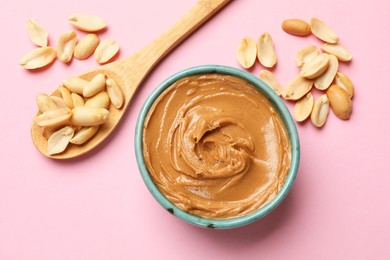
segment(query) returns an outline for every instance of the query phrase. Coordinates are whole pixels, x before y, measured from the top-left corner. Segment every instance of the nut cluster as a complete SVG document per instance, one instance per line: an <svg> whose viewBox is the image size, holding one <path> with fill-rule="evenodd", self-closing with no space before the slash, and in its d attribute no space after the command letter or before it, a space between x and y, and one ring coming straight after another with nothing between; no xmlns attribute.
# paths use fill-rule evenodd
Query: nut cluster
<svg viewBox="0 0 390 260"><path fill-rule="evenodd" d="M39 126L44 128L43 132L48 141L48 155L52 155L62 153L70 143L77 145L82 145L93 137L99 129L99 126L108 121L110 114L109 110L111 105L118 109L123 106L124 100L124 96L120 88L114 80L100 73L95 76L89 81L76 77L71 78L64 80L53 95L39 94L36 99L39 112L33 121Z"/></svg>
<svg viewBox="0 0 390 260"><path fill-rule="evenodd" d="M78 42L76 31L67 31L62 33L59 38L56 48L48 46L48 33L42 26L33 19L29 19L26 23L26 27L31 41L38 46L38 47L24 55L20 60L20 64L23 68L30 69L35 69L44 67L50 64L57 58L63 62L67 63L71 61L73 56L77 59L82 60L87 58L93 54L96 61L101 64L107 63L112 60L119 50L119 45L115 40L107 39L100 41L97 32L101 31L106 28L107 24L101 17L91 15L78 13L70 16L68 19L73 26L82 31L89 33Z"/></svg>
<svg viewBox="0 0 390 260"><path fill-rule="evenodd" d="M320 48L312 45L306 47L298 51L295 56L296 64L300 71L298 75L288 82L288 84L282 89L281 85L272 72L264 69L260 71L259 77L277 93L286 100L296 101L294 109L294 118L297 122L301 122L310 117L312 123L317 127L322 127L326 122L330 107L336 116L344 120L349 119L352 109L352 99L354 92L354 85L347 75L339 72L339 62L351 62L352 56L343 46L338 43L339 39L338 35L326 24L322 21L316 18L312 18L309 24L302 20L296 19L289 19L282 22L282 29L289 34L300 36L306 36L312 34L321 40L325 42ZM245 68L252 66L256 57L253 54L253 43L249 44L244 44L244 42L250 42L247 37L243 39L237 52L237 57L240 64ZM276 55L274 49L268 46L273 46L272 41L268 40L267 48L261 48L262 57L276 62ZM315 100L311 92L313 85L316 89L326 92ZM261 64L267 67L273 67L268 65L259 58Z"/></svg>

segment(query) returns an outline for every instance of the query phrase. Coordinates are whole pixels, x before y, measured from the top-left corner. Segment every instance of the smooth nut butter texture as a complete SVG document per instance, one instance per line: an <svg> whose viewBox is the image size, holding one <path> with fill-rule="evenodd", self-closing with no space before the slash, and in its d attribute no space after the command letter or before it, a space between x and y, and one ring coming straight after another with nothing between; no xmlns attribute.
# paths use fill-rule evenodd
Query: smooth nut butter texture
<svg viewBox="0 0 390 260"><path fill-rule="evenodd" d="M167 89L156 99L145 120L143 134L143 152L146 165L153 180L162 194L178 207L187 212L202 217L224 219L247 215L273 199L282 187L290 167L291 155L291 147L287 132L282 121L271 103L262 93L245 81L235 77L217 74L206 74L182 78Z"/></svg>

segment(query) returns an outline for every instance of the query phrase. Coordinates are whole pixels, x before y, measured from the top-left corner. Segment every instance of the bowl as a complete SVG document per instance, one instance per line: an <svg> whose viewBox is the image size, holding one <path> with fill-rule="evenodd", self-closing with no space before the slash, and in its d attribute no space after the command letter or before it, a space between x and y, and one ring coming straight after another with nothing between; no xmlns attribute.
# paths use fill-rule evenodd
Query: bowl
<svg viewBox="0 0 390 260"><path fill-rule="evenodd" d="M265 83L248 72L231 67L219 65L205 65L186 69L171 76L160 84L151 94L146 100L140 111L137 122L135 132L135 149L137 164L143 179L148 189L161 206L175 216L191 224L202 227L222 229L234 228L246 225L262 218L272 211L280 204L290 191L297 174L300 157L300 150L299 139L295 123L288 109L278 95ZM289 172L288 172L283 186L276 196L269 202L250 214L233 218L223 219L213 219L201 217L191 214L177 207L163 195L153 181L150 175L144 160L143 151L143 127L145 119L151 107L160 94L178 80L187 76L203 74L212 74L215 73L238 77L245 80L259 90L267 97L278 113L287 130L291 148L291 162Z"/></svg>

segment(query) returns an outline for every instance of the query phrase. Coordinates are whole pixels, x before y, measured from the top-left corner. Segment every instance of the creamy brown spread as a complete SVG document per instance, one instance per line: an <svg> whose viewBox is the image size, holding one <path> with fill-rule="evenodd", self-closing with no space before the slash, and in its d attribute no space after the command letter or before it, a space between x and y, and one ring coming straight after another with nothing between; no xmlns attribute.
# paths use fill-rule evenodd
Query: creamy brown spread
<svg viewBox="0 0 390 260"><path fill-rule="evenodd" d="M272 105L263 94L247 82L236 77L217 74L207 74L187 77L180 79L162 93L151 107L144 124L143 151L147 167L153 180L163 195L178 207L189 213L206 218L231 218L251 213L274 198L283 185L290 166L291 149L288 134L283 123Z"/></svg>

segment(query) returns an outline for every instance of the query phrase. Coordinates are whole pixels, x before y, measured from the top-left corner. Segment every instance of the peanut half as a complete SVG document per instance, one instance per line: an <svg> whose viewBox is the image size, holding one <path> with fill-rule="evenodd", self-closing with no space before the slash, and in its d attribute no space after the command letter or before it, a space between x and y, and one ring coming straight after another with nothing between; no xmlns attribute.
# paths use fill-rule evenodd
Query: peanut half
<svg viewBox="0 0 390 260"><path fill-rule="evenodd" d="M320 50L316 47L312 45L311 45L299 50L296 54L295 59L296 61L296 65L300 68L305 64L311 61L319 55L320 55Z"/></svg>
<svg viewBox="0 0 390 260"><path fill-rule="evenodd" d="M107 92L109 96L111 102L117 109L121 108L125 100L124 101L124 96L121 89L113 79L109 78L106 80L106 84Z"/></svg>
<svg viewBox="0 0 390 260"><path fill-rule="evenodd" d="M61 83L65 86L65 87L69 89L69 91L82 95L84 87L88 84L88 81L80 78L78 77L74 77L66 79Z"/></svg>
<svg viewBox="0 0 390 260"><path fill-rule="evenodd" d="M312 80L302 77L298 75L289 82L283 90L282 93L283 98L287 100L297 100L304 96L304 95L310 91L313 85L313 80Z"/></svg>
<svg viewBox="0 0 390 260"><path fill-rule="evenodd" d="M86 84L83 89L83 96L86 97L91 97L105 89L106 83L106 78L104 74L100 73L93 77L93 79Z"/></svg>
<svg viewBox="0 0 390 260"><path fill-rule="evenodd" d="M310 25L306 22L302 20L298 19L289 19L282 22L282 29L287 33L294 35L301 36L306 36L310 34L311 34L311 29Z"/></svg>
<svg viewBox="0 0 390 260"><path fill-rule="evenodd" d="M106 21L102 18L98 16L91 15L82 13L77 13L68 17L68 21L75 27L80 30L88 32L96 32L101 30L105 28L107 25Z"/></svg>
<svg viewBox="0 0 390 260"><path fill-rule="evenodd" d="M319 76L328 68L329 62L329 55L325 53L322 53L311 61L303 65L303 66L300 72L300 76L310 79L313 79Z"/></svg>
<svg viewBox="0 0 390 260"><path fill-rule="evenodd" d="M45 94L38 94L36 101L38 108L41 113L45 113L44 112L57 109L57 106L51 98Z"/></svg>
<svg viewBox="0 0 390 260"><path fill-rule="evenodd" d="M63 125L69 122L69 120L71 117L72 113L70 109L68 108L58 108L60 109L50 110L45 112L37 116L34 121L38 125L44 127L55 127Z"/></svg>
<svg viewBox="0 0 390 260"><path fill-rule="evenodd" d="M109 96L108 96L107 92L103 91L90 98L85 102L85 106L91 107L102 108L108 109L110 102Z"/></svg>
<svg viewBox="0 0 390 260"><path fill-rule="evenodd" d="M334 81L334 85L335 84L342 88L349 94L350 98L352 98L354 94L354 86L352 82L348 76L340 72L338 72L335 77Z"/></svg>
<svg viewBox="0 0 390 260"><path fill-rule="evenodd" d="M100 42L96 49L94 53L95 58L98 63L103 64L108 62L117 54L119 50L119 46L118 44L115 40L109 39L103 40L105 41Z"/></svg>
<svg viewBox="0 0 390 260"><path fill-rule="evenodd" d="M330 105L335 115L341 119L345 120L350 118L350 115L352 111L352 103L351 99L349 95L344 89L337 85L333 84L327 89L326 94L328 96Z"/></svg>
<svg viewBox="0 0 390 260"><path fill-rule="evenodd" d="M61 85L58 89L61 94L63 101L64 99L65 104L69 109L73 109L74 105L73 104L73 99L72 99L70 91L66 88L62 86Z"/></svg>
<svg viewBox="0 0 390 260"><path fill-rule="evenodd" d="M347 51L344 47L339 44L330 44L326 43L322 45L321 48L324 52L335 55L340 61L347 62L352 60L352 54Z"/></svg>
<svg viewBox="0 0 390 260"><path fill-rule="evenodd" d="M60 60L64 62L68 62L72 59L75 46L76 46L77 41L77 37L76 32L72 31L68 31L63 33L62 33L59 38L57 48L57 55Z"/></svg>
<svg viewBox="0 0 390 260"><path fill-rule="evenodd" d="M22 58L19 63L23 68L28 69L35 69L44 67L53 62L56 57L56 51L54 48L50 47L41 47L33 50L28 53L24 56Z"/></svg>
<svg viewBox="0 0 390 260"><path fill-rule="evenodd" d="M270 68L274 67L277 62L277 58L272 38L268 33L263 33L259 38L257 44L257 56L260 63L265 67Z"/></svg>
<svg viewBox="0 0 390 260"><path fill-rule="evenodd" d="M308 92L305 96L297 101L294 107L294 118L297 122L301 122L307 119L310 115L312 111L314 103L314 99L312 94L310 93L312 92Z"/></svg>
<svg viewBox="0 0 390 260"><path fill-rule="evenodd" d="M244 37L241 41L238 48L237 49L236 56L237 54L237 59L241 66L245 68L249 68L253 66L256 60L257 49L256 44L254 39L250 37Z"/></svg>
<svg viewBox="0 0 390 260"><path fill-rule="evenodd" d="M99 43L99 39L97 35L95 34L87 34L83 39L79 41L75 47L74 54L75 58L82 60L87 58L91 55L92 55Z"/></svg>
<svg viewBox="0 0 390 260"><path fill-rule="evenodd" d="M329 102L328 98L326 94L323 94L315 100L311 114L311 121L313 125L320 128L321 127L325 124L329 113Z"/></svg>
<svg viewBox="0 0 390 260"><path fill-rule="evenodd" d="M85 103L84 100L79 94L75 93L71 93L71 96L74 108L75 107L80 106L84 106Z"/></svg>
<svg viewBox="0 0 390 260"><path fill-rule="evenodd" d="M48 44L48 32L38 23L33 19L29 19L26 23L26 27L30 38L32 42L38 46L42 47L46 47Z"/></svg>
<svg viewBox="0 0 390 260"><path fill-rule="evenodd" d="M50 99L54 102L58 109L59 108L65 108L67 107L64 101L61 97L55 96L50 96Z"/></svg>
<svg viewBox="0 0 390 260"><path fill-rule="evenodd" d="M78 145L84 144L86 142L92 137L95 135L99 128L99 126L93 126L89 127L84 127L77 132L70 141L70 143Z"/></svg>
<svg viewBox="0 0 390 260"><path fill-rule="evenodd" d="M311 26L311 30L314 35L318 38L325 42L329 43L333 43L333 44L338 42L339 38L335 32L326 24L323 21L316 18L312 18L310 22Z"/></svg>
<svg viewBox="0 0 390 260"><path fill-rule="evenodd" d="M259 73L259 78L263 81L276 92L276 94L280 96L282 91L282 88L280 84L272 72L267 70L261 70Z"/></svg>
<svg viewBox="0 0 390 260"><path fill-rule="evenodd" d="M339 67L339 63L337 58L334 55L330 54L329 57L329 63L328 67L324 73L320 76L315 79L314 84L315 87L320 90L324 90L328 88L331 84L334 79Z"/></svg>
<svg viewBox="0 0 390 260"><path fill-rule="evenodd" d="M67 147L74 134L74 130L71 126L66 126L52 134L48 140L48 148L47 152L50 156L51 155L57 154L63 152Z"/></svg>

